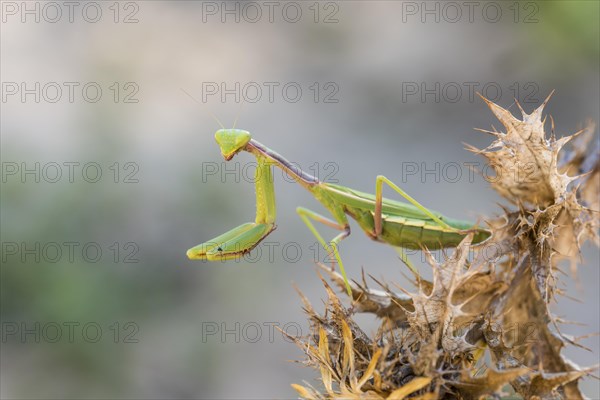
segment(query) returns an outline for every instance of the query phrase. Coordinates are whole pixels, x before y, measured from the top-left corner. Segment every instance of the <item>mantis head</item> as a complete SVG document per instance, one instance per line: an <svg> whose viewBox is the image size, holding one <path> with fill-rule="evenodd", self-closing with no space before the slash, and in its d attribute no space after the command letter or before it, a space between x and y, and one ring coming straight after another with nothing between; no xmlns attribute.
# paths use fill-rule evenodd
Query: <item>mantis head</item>
<svg viewBox="0 0 600 400"><path fill-rule="evenodd" d="M248 131L237 129L220 129L215 133L215 138L221 150L222 155L227 161L240 151L244 149L252 137Z"/></svg>

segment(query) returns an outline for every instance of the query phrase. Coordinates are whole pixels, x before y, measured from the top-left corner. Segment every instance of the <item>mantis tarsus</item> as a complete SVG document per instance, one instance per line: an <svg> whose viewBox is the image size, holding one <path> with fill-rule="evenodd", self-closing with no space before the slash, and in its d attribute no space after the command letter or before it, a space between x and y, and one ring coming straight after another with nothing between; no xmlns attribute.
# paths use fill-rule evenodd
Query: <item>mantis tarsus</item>
<svg viewBox="0 0 600 400"><path fill-rule="evenodd" d="M205 243L195 246L187 251L187 256L191 259L209 260L213 261L235 258L250 251L275 229L276 210L274 188L271 167L276 166L288 173L298 183L311 192L314 197L331 212L333 220L302 207L297 208L298 214L326 251L333 254L339 266L349 293L350 288L337 245L351 233L347 216L352 217L371 239L400 248L417 249L426 248L432 250L448 247L455 247L469 233L473 233L473 243L480 243L491 235L487 230L475 227L472 223L447 218L436 212L429 210L420 204L382 174L376 177L375 195L365 193L340 185L323 182L295 167L282 156L251 138L250 132L238 129L220 129L214 134L224 159L230 160L239 152L244 150L254 155L258 161L255 175L256 197L256 221L241 225ZM313 224L313 220L340 231L328 244ZM391 187L411 204L383 198L383 183Z"/></svg>

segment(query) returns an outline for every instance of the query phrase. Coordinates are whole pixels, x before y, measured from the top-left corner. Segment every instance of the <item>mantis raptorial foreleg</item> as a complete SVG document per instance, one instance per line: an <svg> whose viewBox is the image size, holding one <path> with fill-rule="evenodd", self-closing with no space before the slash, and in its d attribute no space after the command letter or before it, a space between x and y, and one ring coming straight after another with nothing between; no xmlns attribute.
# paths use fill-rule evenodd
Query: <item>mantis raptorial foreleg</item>
<svg viewBox="0 0 600 400"><path fill-rule="evenodd" d="M257 244L273 230L275 229L275 225L266 223L245 223L205 243L196 246L188 250L187 255L190 259L204 259L213 261L218 260L225 260L236 259L253 249Z"/></svg>
<svg viewBox="0 0 600 400"><path fill-rule="evenodd" d="M383 175L379 175L376 179L376 191L375 196L376 198L374 214L374 227L376 236L380 236L383 230L382 219L383 188L383 183L385 183L393 189L413 205L434 221L444 228L454 232L459 232L461 231L450 226L409 195L403 190Z"/></svg>
<svg viewBox="0 0 600 400"><path fill-rule="evenodd" d="M302 207L298 207L296 210L300 217L321 245L329 255L333 254L339 266L345 282L348 282L347 276L340 256L337 247L339 243L350 234L350 228L348 222L345 220L345 225L332 220L312 211ZM311 221L311 219L318 222L335 229L343 231L335 237L328 243L323 238ZM346 284L348 293L351 297L351 288Z"/></svg>
<svg viewBox="0 0 600 400"><path fill-rule="evenodd" d="M275 229L275 218L276 214L272 172L271 165L265 157L257 157L258 164L255 173L256 205L256 217L254 223L245 223L205 243L196 246L188 250L187 255L190 259L211 260L224 260L235 259L250 251L260 243L269 233Z"/></svg>

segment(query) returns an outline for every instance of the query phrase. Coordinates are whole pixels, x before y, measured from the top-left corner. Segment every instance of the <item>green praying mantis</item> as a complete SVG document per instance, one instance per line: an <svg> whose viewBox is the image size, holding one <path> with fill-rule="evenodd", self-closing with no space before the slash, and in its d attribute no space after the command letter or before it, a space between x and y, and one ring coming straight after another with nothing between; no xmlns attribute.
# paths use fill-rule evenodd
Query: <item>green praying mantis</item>
<svg viewBox="0 0 600 400"><path fill-rule="evenodd" d="M473 234L472 243L479 243L491 236L489 231L476 227L472 223L448 218L434 211L428 210L382 174L376 177L375 195L362 192L340 185L323 182L296 167L279 154L253 139L248 131L237 129L219 129L214 136L226 161L230 161L239 151L247 151L256 157L257 165L255 172L256 206L256 221L243 224L207 242L189 249L186 254L190 259L216 261L236 258L250 251L275 229L276 209L272 165L281 168L299 184L310 192L332 215L332 220L300 206L296 211L323 248L335 257L349 294L351 290L338 249L338 244L351 233L348 216L356 221L362 230L372 239L401 249L432 250L456 246L469 233ZM316 228L313 220L341 232L327 243ZM388 185L410 203L399 202L383 197L383 183Z"/></svg>

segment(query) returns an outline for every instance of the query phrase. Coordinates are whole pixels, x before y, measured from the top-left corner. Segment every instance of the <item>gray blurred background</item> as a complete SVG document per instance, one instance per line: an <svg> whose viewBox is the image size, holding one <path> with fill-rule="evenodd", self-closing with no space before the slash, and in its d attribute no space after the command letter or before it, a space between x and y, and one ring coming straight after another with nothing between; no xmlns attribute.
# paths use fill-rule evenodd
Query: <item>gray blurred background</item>
<svg viewBox="0 0 600 400"><path fill-rule="evenodd" d="M374 1L272 3L165 1L79 3L3 2L2 7L1 47L2 113L2 225L0 394L5 398L295 398L290 383L317 383L317 372L290 361L304 358L302 352L275 330L276 325L293 335L309 333L294 282L320 311L325 294L315 268L315 240L294 211L298 205L326 212L308 193L275 171L279 226L249 260L211 263L187 260L185 250L254 218L254 190L251 179L253 157L243 153L225 166L213 137L218 125L208 114L213 111L228 128L239 115L237 126L321 179L373 192L376 174L385 174L425 205L453 217L475 220L498 213L500 199L481 176L469 174L469 162L482 169L482 159L464 150L464 142L484 148L492 139L472 129L499 125L482 101L472 94L477 90L515 112L514 96L530 111L555 88L556 92L547 107L559 136L579 130L588 118L599 122L599 2L552 2L408 2ZM558 315L587 325L563 327L565 334L580 335L599 331L598 249L586 246L577 279L561 275L564 285L581 303L562 297L553 308ZM392 248L370 241L355 224L352 235L339 246L349 274L358 279L362 268L377 277L407 286L404 269ZM598 336L581 341L593 351L567 347L566 354L579 365L598 364ZM600 398L598 380L587 379L580 383L588 397ZM356 317L368 334L376 330L376 321L367 315ZM194 96L200 105L182 93L181 87ZM335 232L321 229L328 238Z"/></svg>

